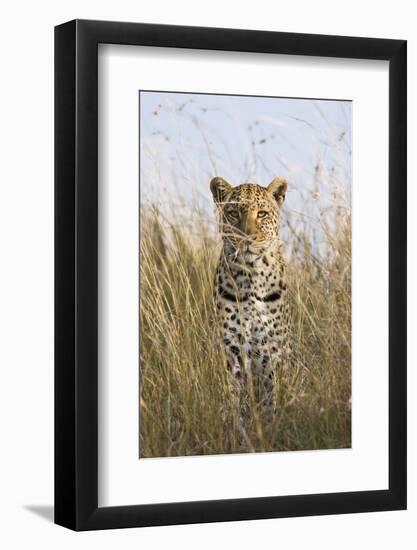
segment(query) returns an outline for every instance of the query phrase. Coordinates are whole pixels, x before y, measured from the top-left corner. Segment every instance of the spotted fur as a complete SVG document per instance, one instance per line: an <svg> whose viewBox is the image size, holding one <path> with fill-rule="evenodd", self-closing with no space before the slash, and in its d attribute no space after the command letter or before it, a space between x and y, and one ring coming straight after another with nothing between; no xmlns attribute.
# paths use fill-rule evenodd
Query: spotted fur
<svg viewBox="0 0 417 550"><path fill-rule="evenodd" d="M290 351L289 342L289 316L287 298L286 266L282 253L279 233L280 211L287 189L287 182L282 178L276 178L266 188L255 184L242 184L234 188L222 178L216 177L211 181L210 186L219 214L219 223L223 241L223 246L216 270L215 281L215 297L218 319L221 326L228 367L235 377L245 383L250 379L254 386L262 391L264 396L271 392L276 373L286 365Z"/></svg>

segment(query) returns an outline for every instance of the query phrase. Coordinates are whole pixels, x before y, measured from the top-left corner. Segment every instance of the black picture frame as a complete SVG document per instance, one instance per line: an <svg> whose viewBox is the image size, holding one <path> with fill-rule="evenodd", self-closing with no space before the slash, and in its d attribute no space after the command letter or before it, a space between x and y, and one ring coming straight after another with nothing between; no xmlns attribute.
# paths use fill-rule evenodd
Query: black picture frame
<svg viewBox="0 0 417 550"><path fill-rule="evenodd" d="M76 530L85 530L332 514L406 509L406 41L213 28L205 28L97 21L74 20L55 27L55 523ZM232 51L380 60L389 61L389 489L328 494L317 494L111 507L98 507L98 313L98 45L103 43L199 49Z"/></svg>

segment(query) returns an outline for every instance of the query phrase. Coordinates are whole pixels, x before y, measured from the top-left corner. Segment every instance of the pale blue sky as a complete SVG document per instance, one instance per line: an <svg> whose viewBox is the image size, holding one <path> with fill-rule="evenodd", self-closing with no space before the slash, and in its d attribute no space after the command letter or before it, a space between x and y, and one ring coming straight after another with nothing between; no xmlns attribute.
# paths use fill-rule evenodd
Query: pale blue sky
<svg viewBox="0 0 417 550"><path fill-rule="evenodd" d="M313 218L335 206L335 201L350 207L351 167L351 102L321 100L152 92L141 92L140 96L141 198L143 203L150 201L157 204L168 216L173 205L185 208L198 206L211 219L213 215L212 202L208 187L210 179L216 175L223 176L233 185L251 181L266 186L275 176L286 176L289 182L289 190L286 203L287 215L291 212Z"/></svg>

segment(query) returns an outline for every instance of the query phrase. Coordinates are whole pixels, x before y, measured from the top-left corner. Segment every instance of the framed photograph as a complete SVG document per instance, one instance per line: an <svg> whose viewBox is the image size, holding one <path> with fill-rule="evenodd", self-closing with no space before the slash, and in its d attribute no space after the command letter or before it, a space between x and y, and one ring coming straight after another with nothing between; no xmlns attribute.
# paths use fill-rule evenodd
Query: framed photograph
<svg viewBox="0 0 417 550"><path fill-rule="evenodd" d="M406 509L406 41L395 40L77 20L55 27L55 523L76 530L86 530Z"/></svg>

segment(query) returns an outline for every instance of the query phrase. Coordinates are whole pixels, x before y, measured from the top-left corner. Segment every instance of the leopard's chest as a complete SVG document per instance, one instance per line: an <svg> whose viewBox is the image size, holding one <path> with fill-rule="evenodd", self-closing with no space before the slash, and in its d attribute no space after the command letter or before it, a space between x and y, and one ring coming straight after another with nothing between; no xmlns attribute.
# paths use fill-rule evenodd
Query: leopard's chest
<svg viewBox="0 0 417 550"><path fill-rule="evenodd" d="M250 254L237 258L228 259L222 258L217 269L215 285L218 296L226 300L238 302L241 306L248 305L252 311L264 315L268 313L270 303L279 300L286 292L285 271L285 264L282 258L276 258L272 253L268 255L257 256Z"/></svg>
<svg viewBox="0 0 417 550"><path fill-rule="evenodd" d="M282 339L283 327L286 323L286 310L285 299L286 293L285 270L285 264L279 261L271 254L270 256L250 257L244 258L245 262L229 261L219 265L216 281L216 297L217 307L226 343L230 340L237 341L249 352L255 355L259 355L265 347L276 348Z"/></svg>

